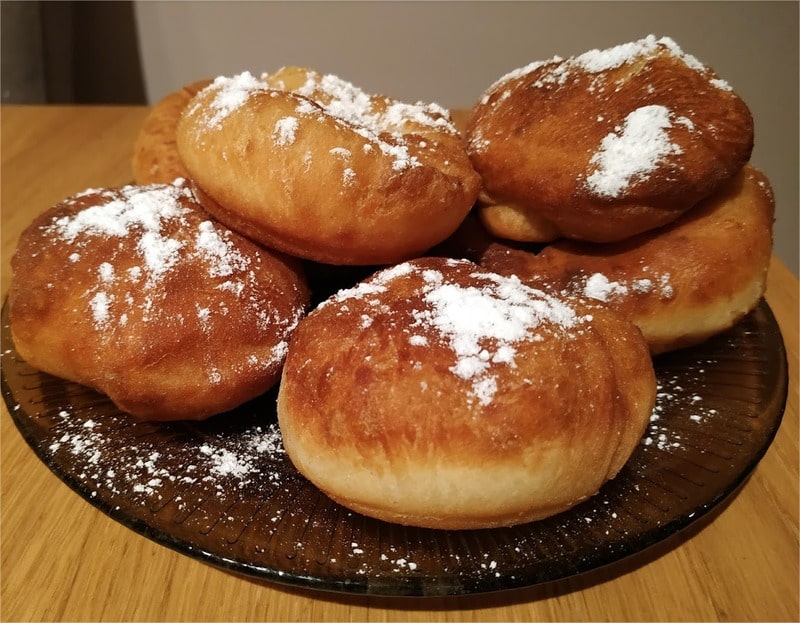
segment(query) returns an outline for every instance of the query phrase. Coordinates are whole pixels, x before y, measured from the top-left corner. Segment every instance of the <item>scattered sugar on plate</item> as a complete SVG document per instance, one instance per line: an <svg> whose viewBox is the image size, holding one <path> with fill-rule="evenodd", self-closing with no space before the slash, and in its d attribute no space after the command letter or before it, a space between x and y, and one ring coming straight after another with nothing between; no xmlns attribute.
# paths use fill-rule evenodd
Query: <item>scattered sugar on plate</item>
<svg viewBox="0 0 800 623"><path fill-rule="evenodd" d="M47 449L55 455L64 454L75 472L88 486L107 491L116 496L160 498L166 486L197 485L202 481L216 495L224 496L232 489L241 489L255 483L280 485L282 471L278 464L284 460L285 453L277 425L251 426L234 435L222 434L188 438L180 446L179 455L164 454L164 443L148 440L147 430L154 425L132 421L123 426L124 415L83 420L65 409L60 411L56 440ZM143 427L144 432L130 435L136 442L120 444L120 437L115 429L121 426Z"/></svg>
<svg viewBox="0 0 800 623"><path fill-rule="evenodd" d="M662 419L665 413L670 413L674 420L676 412L684 416L688 422L698 425L703 425L718 415L718 411L711 407L706 407L701 394L704 370L699 368L698 376L693 379L691 390L685 388L678 377L661 375L658 380L656 401L647 430L641 441L641 445L668 452L684 449L680 433L676 432L676 427L674 421L665 424Z"/></svg>

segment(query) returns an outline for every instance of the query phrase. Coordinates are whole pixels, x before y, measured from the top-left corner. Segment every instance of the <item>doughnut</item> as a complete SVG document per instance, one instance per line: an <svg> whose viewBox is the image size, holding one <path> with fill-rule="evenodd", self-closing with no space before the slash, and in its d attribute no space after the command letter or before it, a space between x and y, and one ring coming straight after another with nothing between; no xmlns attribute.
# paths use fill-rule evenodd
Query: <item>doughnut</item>
<svg viewBox="0 0 800 623"><path fill-rule="evenodd" d="M299 68L286 68L258 78L247 72L231 77L220 76L191 100L177 127L177 147L192 179L213 201L212 214L228 226L269 247L303 259L335 265L387 265L415 257L451 235L476 201L480 180L467 155L465 143L446 110L434 104L405 104L383 96L371 96L340 78Z"/></svg>
<svg viewBox="0 0 800 623"><path fill-rule="evenodd" d="M13 276L8 298L12 336L18 353L38 370L90 387L106 395L119 409L143 420L200 420L231 409L265 392L278 382L290 335L305 312L310 293L295 260L264 249L216 222L201 209L190 185L181 179L174 183L87 190L65 199L36 218L22 234L12 259Z"/></svg>
<svg viewBox="0 0 800 623"><path fill-rule="evenodd" d="M176 132L178 121L183 110L194 95L210 83L211 79L204 79L187 84L180 89L165 96L150 109L141 126L134 142L132 161L133 180L136 185L143 185L161 183L170 183L177 179L188 179L188 174L178 154L176 143Z"/></svg>
<svg viewBox="0 0 800 623"><path fill-rule="evenodd" d="M656 386L652 361L640 332L627 320L603 307L577 305L523 285L518 279L498 275L465 260L426 256L382 269L355 286L335 294L308 314L294 332L278 392L278 417L286 453L300 472L333 500L354 511L389 522L429 528L466 529L508 526L543 518L569 508L592 495L623 467L642 436L654 406Z"/></svg>
<svg viewBox="0 0 800 623"><path fill-rule="evenodd" d="M749 161L753 143L753 120L749 109L730 85L667 37L657 39L652 35L640 40L563 59L559 57L531 63L508 73L490 86L470 112L465 134L473 165L482 178L481 217L488 230L498 237L525 242L548 242L560 237L593 242L614 242L667 224L717 190Z"/></svg>
<svg viewBox="0 0 800 623"><path fill-rule="evenodd" d="M774 199L769 180L749 163L721 189L671 224L618 243L592 243L564 240L553 242L538 253L497 242L488 245L477 261L485 268L507 276L514 275L531 287L600 302L627 318L640 328L654 355L696 344L731 327L753 308L764 294L772 247L772 230L774 218Z"/></svg>

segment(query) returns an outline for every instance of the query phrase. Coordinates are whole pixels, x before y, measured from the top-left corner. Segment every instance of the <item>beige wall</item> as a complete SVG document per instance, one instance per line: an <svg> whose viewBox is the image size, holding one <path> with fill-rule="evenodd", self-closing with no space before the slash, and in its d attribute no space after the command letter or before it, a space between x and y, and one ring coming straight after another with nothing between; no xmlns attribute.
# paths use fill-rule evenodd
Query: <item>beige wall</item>
<svg viewBox="0 0 800 623"><path fill-rule="evenodd" d="M798 3L794 2L391 2L143 2L135 2L146 90L151 103L185 83L201 77L273 70L285 65L302 65L338 75L371 92L382 92L407 101L435 101L447 107L470 107L488 85L507 71L555 55L566 56L633 40L650 33L670 36L729 82L750 106L756 122L756 142L752 161L770 177L777 197L776 252L797 275L798 269Z"/></svg>

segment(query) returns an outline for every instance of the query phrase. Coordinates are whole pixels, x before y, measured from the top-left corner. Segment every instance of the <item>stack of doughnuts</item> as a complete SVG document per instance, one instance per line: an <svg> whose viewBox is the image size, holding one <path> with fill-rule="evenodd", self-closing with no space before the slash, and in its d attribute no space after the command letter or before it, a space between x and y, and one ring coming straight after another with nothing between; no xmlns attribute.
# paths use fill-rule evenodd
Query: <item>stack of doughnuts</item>
<svg viewBox="0 0 800 623"><path fill-rule="evenodd" d="M79 192L40 216L23 234L14 260L15 279L8 299L16 349L37 368L103 391L123 410L143 419L204 419L233 408L277 384L277 414L286 451L300 473L343 506L382 520L432 528L457 529L508 526L547 517L580 503L623 469L647 426L657 396L653 355L697 343L737 322L762 297L772 244L773 199L767 178L749 164L754 128L748 108L724 81L670 39L650 36L621 46L528 64L496 80L473 106L462 134L443 107L369 94L339 77L296 66L258 75L247 72L191 83L160 101L149 114L134 144L134 186Z"/></svg>
<svg viewBox="0 0 800 623"><path fill-rule="evenodd" d="M749 312L763 296L772 248L771 235L775 202L766 176L747 164L725 187L668 225L618 242L601 244L559 239L537 253L499 241L491 241L478 251L479 263L499 273L516 275L530 286L602 303L628 318L641 329L653 355L697 344L731 327Z"/></svg>
<svg viewBox="0 0 800 623"><path fill-rule="evenodd" d="M748 163L754 140L751 112L730 85L668 38L648 38L563 59L557 57L513 70L492 84L473 108L466 131L469 153L484 182L476 213L491 239L472 257L486 268L517 276L530 285L600 301L632 320L643 332L653 354L693 345L732 326L756 305L764 293L772 245L774 198L767 178Z"/></svg>

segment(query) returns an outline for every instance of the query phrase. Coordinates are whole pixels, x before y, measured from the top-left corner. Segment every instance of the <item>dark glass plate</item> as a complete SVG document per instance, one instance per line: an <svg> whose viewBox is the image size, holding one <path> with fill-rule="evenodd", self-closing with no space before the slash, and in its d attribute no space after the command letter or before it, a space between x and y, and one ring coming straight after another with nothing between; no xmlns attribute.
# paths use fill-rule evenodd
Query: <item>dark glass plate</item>
<svg viewBox="0 0 800 623"><path fill-rule="evenodd" d="M93 505L136 532L184 554L231 571L287 584L344 592L391 595L440 595L485 592L533 585L588 571L645 549L697 520L736 489L762 458L780 425L788 387L786 356L780 332L768 305L764 301L733 329L697 347L656 358L659 396L649 427L640 445L618 477L585 503L552 518L507 529L448 531L410 528L369 519L336 505L298 474L283 452L275 414L275 392L203 423L152 424L138 422L119 412L106 398L83 387L36 371L18 357L10 335L6 305L2 317L2 392L14 422L40 459L63 481Z"/></svg>

